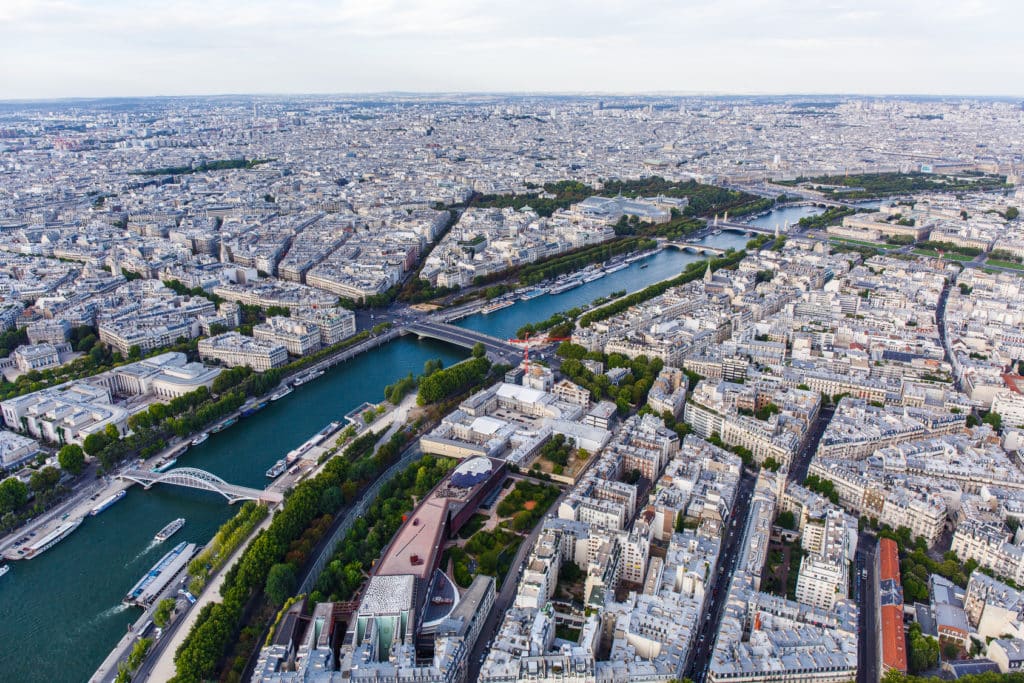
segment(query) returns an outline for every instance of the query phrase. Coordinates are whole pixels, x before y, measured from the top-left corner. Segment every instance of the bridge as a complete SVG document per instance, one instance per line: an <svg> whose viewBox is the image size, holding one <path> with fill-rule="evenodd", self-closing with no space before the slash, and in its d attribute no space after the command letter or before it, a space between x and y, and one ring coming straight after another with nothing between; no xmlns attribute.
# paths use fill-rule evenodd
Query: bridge
<svg viewBox="0 0 1024 683"><path fill-rule="evenodd" d="M765 227L749 224L732 222L716 218L707 224L707 229L712 230L716 229L725 232L732 232L745 234L752 233L757 233L772 236L775 234L775 227ZM784 232L784 226L780 225L780 229Z"/></svg>
<svg viewBox="0 0 1024 683"><path fill-rule="evenodd" d="M720 256L724 254L727 250L695 242L681 242L667 241L663 243L665 247L673 248L695 254Z"/></svg>
<svg viewBox="0 0 1024 683"><path fill-rule="evenodd" d="M486 334L446 323L425 319L425 320L408 323L403 326L403 330L423 338L430 338L472 349L477 343L481 343L489 354L505 360L520 357L522 353L521 349L509 343L505 340L496 338Z"/></svg>
<svg viewBox="0 0 1024 683"><path fill-rule="evenodd" d="M154 484L161 483L214 492L224 496L230 504L245 500L251 500L273 505L283 502L283 495L278 492L233 485L206 471L194 468L177 468L161 473L138 469L130 469L118 474L117 478L138 483L148 490Z"/></svg>

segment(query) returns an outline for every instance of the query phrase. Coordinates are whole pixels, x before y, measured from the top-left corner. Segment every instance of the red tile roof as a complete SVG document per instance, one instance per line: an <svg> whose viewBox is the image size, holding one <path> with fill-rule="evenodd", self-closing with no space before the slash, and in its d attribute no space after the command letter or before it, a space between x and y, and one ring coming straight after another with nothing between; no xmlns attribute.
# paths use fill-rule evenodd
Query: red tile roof
<svg viewBox="0 0 1024 683"><path fill-rule="evenodd" d="M879 541L878 558L879 556L879 581L894 580L898 585L900 582L900 569L897 544L892 539L884 538Z"/></svg>
<svg viewBox="0 0 1024 683"><path fill-rule="evenodd" d="M907 664L906 643L903 625L903 613L900 607L891 605L881 607L882 627L882 658L884 670L896 669L902 672L907 672Z"/></svg>

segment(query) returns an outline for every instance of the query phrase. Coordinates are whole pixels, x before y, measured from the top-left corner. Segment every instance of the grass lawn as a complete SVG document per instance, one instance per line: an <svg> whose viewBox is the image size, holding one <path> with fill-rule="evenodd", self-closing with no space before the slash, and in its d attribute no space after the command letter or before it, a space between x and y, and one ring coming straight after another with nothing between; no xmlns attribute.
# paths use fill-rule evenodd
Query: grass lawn
<svg viewBox="0 0 1024 683"><path fill-rule="evenodd" d="M1016 270L1024 270L1024 265L1011 261L1007 261L989 258L984 262L988 265Z"/></svg>
<svg viewBox="0 0 1024 683"><path fill-rule="evenodd" d="M946 260L952 260L962 262L967 262L972 261L974 257L953 252L944 252L941 257ZM929 249L914 249L912 253L922 256L932 257L935 258L940 256L937 251Z"/></svg>
<svg viewBox="0 0 1024 683"><path fill-rule="evenodd" d="M883 242L871 242L835 237L828 238L833 242L849 244L874 248L881 249L890 249L894 248L893 246Z"/></svg>

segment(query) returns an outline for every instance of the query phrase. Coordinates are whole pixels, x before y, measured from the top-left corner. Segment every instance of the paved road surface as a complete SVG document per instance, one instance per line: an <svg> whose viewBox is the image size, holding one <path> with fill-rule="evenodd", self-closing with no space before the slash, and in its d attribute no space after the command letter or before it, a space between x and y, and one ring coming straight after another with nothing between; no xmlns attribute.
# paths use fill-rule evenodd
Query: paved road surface
<svg viewBox="0 0 1024 683"><path fill-rule="evenodd" d="M879 657L879 636L877 574L875 555L878 540L872 535L861 532L858 542L858 548L855 558L854 569L857 573L855 581L855 597L860 608L859 621L858 654L858 683L878 683L880 673L878 669ZM866 575L862 575L862 571L866 571Z"/></svg>
<svg viewBox="0 0 1024 683"><path fill-rule="evenodd" d="M741 551L740 544L750 511L749 503L756 481L756 476L744 469L737 491L737 495L732 518L736 523L730 522L717 563L718 573L712 582L711 598L704 613L705 618L698 628L698 639L692 650L687 666L688 676L696 683L703 683L706 673L707 665L710 661L724 606L727 600L729 587L735 567L735 563Z"/></svg>

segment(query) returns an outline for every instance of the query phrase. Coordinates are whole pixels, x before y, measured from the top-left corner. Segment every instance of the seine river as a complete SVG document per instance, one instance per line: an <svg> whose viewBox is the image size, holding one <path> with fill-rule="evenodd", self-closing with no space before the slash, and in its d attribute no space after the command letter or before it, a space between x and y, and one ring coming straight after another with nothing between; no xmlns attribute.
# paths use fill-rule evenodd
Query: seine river
<svg viewBox="0 0 1024 683"><path fill-rule="evenodd" d="M138 608L124 608L119 600L170 546L152 544L153 535L173 518L186 517L186 527L173 538L204 544L234 511L219 495L175 487L157 486L147 491L133 486L125 498L97 517L89 517L73 535L34 560L12 563L12 571L0 581L0 680L25 682L86 681L139 614ZM468 355L465 349L406 336L332 369L321 378L296 389L292 394L187 452L177 464L207 470L234 484L265 487L267 468L332 420L336 420L364 401L380 402L384 386L411 372L419 375L426 360L440 356L447 366ZM704 257L668 249L616 273L558 295L540 297L485 315L474 315L457 323L499 337L512 337L520 326L621 290L633 291L680 273L687 264ZM781 210L753 222L766 227L821 211L808 206ZM722 248L742 248L748 237L727 232L707 238L706 244Z"/></svg>

